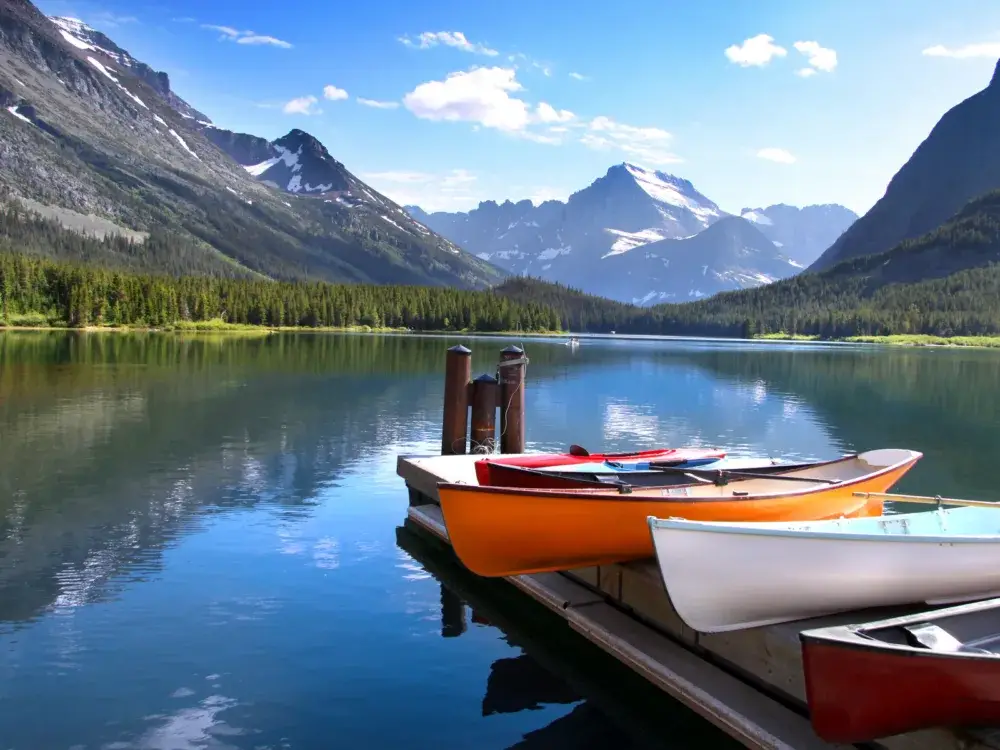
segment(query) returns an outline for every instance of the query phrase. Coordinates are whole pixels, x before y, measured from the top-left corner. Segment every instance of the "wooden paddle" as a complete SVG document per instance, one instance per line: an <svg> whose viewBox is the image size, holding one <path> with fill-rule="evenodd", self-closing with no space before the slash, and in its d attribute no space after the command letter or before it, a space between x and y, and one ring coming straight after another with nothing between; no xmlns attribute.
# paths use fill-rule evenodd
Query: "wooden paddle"
<svg viewBox="0 0 1000 750"><path fill-rule="evenodd" d="M778 474L772 474L754 471L753 469L739 470L713 469L687 469L650 463L650 468L665 472L680 472L692 476L701 475L710 478L734 477L741 478L762 478L786 481L800 481L831 484L839 483L844 480L793 476Z"/></svg>
<svg viewBox="0 0 1000 750"><path fill-rule="evenodd" d="M864 498L877 498L919 504L948 505L971 507L979 507L1000 509L1000 503L988 501L935 497L886 493L854 492L853 496Z"/></svg>

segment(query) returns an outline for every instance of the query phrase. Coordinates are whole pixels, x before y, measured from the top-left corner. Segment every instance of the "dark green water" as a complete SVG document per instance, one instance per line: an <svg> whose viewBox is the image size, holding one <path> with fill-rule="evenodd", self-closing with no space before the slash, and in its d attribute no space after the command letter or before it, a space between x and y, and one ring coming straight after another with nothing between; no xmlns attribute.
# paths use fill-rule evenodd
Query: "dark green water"
<svg viewBox="0 0 1000 750"><path fill-rule="evenodd" d="M396 454L438 450L444 349L459 341L474 349L474 374L493 369L502 340L301 334L248 338L0 333L0 749L9 750L158 748L552 748L725 747L725 739L500 584L476 580L428 541L403 527L408 499L395 470ZM899 486L900 491L993 498L992 458L1000 453L1000 352L617 340L584 342L580 349L529 339L527 435L530 449L563 449L570 443L611 450L682 444L725 444L734 455L768 454L812 459L880 446L920 449L926 456Z"/></svg>

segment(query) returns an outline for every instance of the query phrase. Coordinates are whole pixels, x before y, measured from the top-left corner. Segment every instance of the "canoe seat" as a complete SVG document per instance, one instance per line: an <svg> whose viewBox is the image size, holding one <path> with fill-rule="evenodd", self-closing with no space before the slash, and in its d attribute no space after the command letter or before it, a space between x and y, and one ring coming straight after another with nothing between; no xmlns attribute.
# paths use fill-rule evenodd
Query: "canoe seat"
<svg viewBox="0 0 1000 750"><path fill-rule="evenodd" d="M922 623L915 625L902 627L907 635L907 639L913 646L922 646L935 651L973 653L992 653L981 648L967 645L943 628L933 623Z"/></svg>

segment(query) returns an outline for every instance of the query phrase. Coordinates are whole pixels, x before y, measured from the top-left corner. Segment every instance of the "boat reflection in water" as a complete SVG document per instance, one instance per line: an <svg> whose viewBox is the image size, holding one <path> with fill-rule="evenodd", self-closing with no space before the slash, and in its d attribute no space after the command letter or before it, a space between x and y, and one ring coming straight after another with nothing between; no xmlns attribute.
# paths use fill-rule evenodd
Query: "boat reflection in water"
<svg viewBox="0 0 1000 750"><path fill-rule="evenodd" d="M570 629L562 620L502 580L480 578L461 566L454 553L407 521L396 530L397 545L437 579L441 588L441 636L447 638L461 637L472 626L498 628L504 641L522 650L520 655L497 659L490 667L482 703L482 715L510 714L539 709L546 705L575 705L569 712L544 727L530 731L510 749L582 750L614 747L619 750L719 748L725 750L743 747L674 701Z"/></svg>

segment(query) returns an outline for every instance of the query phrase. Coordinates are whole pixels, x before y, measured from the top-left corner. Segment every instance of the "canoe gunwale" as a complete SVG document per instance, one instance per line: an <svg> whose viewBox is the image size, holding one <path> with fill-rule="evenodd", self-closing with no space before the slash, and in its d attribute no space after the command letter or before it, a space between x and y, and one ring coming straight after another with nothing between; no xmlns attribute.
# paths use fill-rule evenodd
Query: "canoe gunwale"
<svg viewBox="0 0 1000 750"><path fill-rule="evenodd" d="M803 649L811 645L821 645L873 652L890 652L896 655L917 658L929 657L951 659L956 658L993 661L1000 660L1000 654L992 653L953 651L943 651L884 641L863 635L865 631L886 629L979 613L991 610L1000 610L1000 596L979 601L862 623L853 623L801 631L798 636Z"/></svg>
<svg viewBox="0 0 1000 750"><path fill-rule="evenodd" d="M651 478L667 479L680 476L687 472L703 473L710 472L729 472L735 470L702 468L698 465L669 467L670 471L652 470L627 470L619 472L606 472L564 471L547 467L537 468L495 463L487 460L478 463L494 463L489 472L510 472L517 476L532 477L548 481L564 481L567 486L552 491L567 490L592 489L604 492L617 491L618 487L629 486L633 489L649 490L688 487L713 481L706 476L703 481L677 481L671 484L648 484L636 483L634 479ZM760 478L767 478L772 475L814 468L821 462L771 465L759 468L736 470L746 472L760 472ZM535 487L511 484L489 484L484 486L502 487L511 489L534 490ZM598 475L617 478L601 480L588 478Z"/></svg>
<svg viewBox="0 0 1000 750"><path fill-rule="evenodd" d="M922 457L922 453L908 450L909 455L906 459L859 476L833 484L822 484L798 491L736 496L724 495L697 497L675 496L652 496L639 493L657 488L640 487L638 494L633 487L631 492L611 491L601 488L562 489L558 490L517 488L452 482L438 482L438 489L465 491L477 493L535 497L551 499L633 502L661 502L677 504L700 504L746 502L765 500L797 499L814 494L822 494L860 484L913 465ZM819 468L857 460L862 453L814 464L809 469ZM703 481L686 484L672 485L673 489L704 485ZM729 481L731 485L768 477L736 479Z"/></svg>
<svg viewBox="0 0 1000 750"><path fill-rule="evenodd" d="M778 527L753 526L743 522L704 522L674 517L665 519L649 516L647 520L651 529L688 530L703 532L824 540L834 540L860 542L896 543L909 542L932 544L968 544L1000 542L1000 534L923 534L871 533L815 530L811 529L786 529ZM895 518L936 513L944 514L958 509L939 509L932 511L918 511L914 513L889 516ZM807 523L823 524L834 523L850 523L868 519L846 518L821 520ZM1000 502L996 509L1000 512Z"/></svg>

